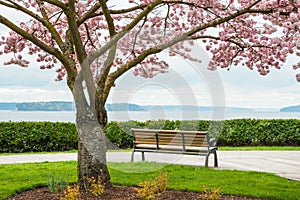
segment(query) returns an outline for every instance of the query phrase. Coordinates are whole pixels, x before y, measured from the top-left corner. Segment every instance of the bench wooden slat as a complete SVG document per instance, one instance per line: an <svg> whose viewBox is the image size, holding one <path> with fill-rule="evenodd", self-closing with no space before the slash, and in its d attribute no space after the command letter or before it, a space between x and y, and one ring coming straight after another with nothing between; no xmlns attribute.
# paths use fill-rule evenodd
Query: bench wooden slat
<svg viewBox="0 0 300 200"><path fill-rule="evenodd" d="M182 138L172 138L162 137L158 137L158 141L159 143L162 142L175 142L182 143L182 141L183 143Z"/></svg>
<svg viewBox="0 0 300 200"><path fill-rule="evenodd" d="M137 141L136 144L156 144L156 142L154 141L147 140L143 140L141 141Z"/></svg>
<svg viewBox="0 0 300 200"><path fill-rule="evenodd" d="M155 134L151 135L135 135L136 138L155 138Z"/></svg>
<svg viewBox="0 0 300 200"><path fill-rule="evenodd" d="M209 146L207 142L200 143L200 144L197 142L193 142L191 143L187 143L185 146L201 147L208 147Z"/></svg>
<svg viewBox="0 0 300 200"><path fill-rule="evenodd" d="M161 145L172 145L179 146L183 146L182 142L176 142L178 143L174 142L165 142L161 141L157 144L160 146Z"/></svg>
<svg viewBox="0 0 300 200"><path fill-rule="evenodd" d="M140 137L135 137L135 139L144 140L155 140L156 137L155 136L147 137L142 137L138 136Z"/></svg>
<svg viewBox="0 0 300 200"><path fill-rule="evenodd" d="M185 144L190 144L194 143L196 145L197 143L200 147L202 145L200 144L207 143L207 140L191 139L193 140L189 139L188 140L186 139L184 140Z"/></svg>
<svg viewBox="0 0 300 200"><path fill-rule="evenodd" d="M184 134L185 139L186 138L190 138L193 139L191 138L202 139L206 139L206 135L189 135L191 134L188 135Z"/></svg>
<svg viewBox="0 0 300 200"><path fill-rule="evenodd" d="M140 144L136 146L138 147L136 148L141 149L157 149L157 148L156 144L152 145L154 144Z"/></svg>

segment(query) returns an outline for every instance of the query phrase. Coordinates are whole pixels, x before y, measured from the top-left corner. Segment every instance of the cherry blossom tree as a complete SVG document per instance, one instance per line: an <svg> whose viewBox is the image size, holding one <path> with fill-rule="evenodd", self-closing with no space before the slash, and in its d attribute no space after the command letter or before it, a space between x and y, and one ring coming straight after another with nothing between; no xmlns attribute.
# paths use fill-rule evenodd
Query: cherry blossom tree
<svg viewBox="0 0 300 200"><path fill-rule="evenodd" d="M179 56L197 62L201 62L201 55L196 57L189 54L193 45L197 42L213 55L208 67L211 71L220 68L230 68L234 66L245 66L252 70L256 69L262 76L268 74L271 68L280 68L291 53L300 57L300 23L299 0L130 0L126 1L100 0L0 0L0 5L23 17L13 20L1 11L0 18L0 23L12 30L8 35L2 35L0 41L0 54L10 54L12 59L5 61L6 65L14 64L23 67L29 66L29 57L33 57L39 65L40 69L55 69L57 73L57 81L66 78L68 86L73 95L76 108L76 124L79 136L78 149L78 183L83 187L86 178L101 176L106 186L110 186L110 177L106 164L106 149L105 128L107 121L105 106L109 93L118 78L128 71L132 71L135 75L150 78L167 72L169 64L157 55L162 51L168 52L170 56ZM300 68L300 62L294 65L295 69ZM300 82L300 75L295 76Z"/></svg>

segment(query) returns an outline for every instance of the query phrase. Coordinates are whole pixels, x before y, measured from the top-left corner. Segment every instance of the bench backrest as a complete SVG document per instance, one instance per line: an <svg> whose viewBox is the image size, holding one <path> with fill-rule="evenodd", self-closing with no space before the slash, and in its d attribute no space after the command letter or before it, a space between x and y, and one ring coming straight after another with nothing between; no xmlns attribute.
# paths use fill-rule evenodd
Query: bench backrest
<svg viewBox="0 0 300 200"><path fill-rule="evenodd" d="M162 146L160 145L180 146L184 148L184 149L188 147L208 147L209 136L207 131L192 131L170 130L165 130L145 129L132 129L132 133L134 137L134 143L137 144L142 144L157 145L157 147Z"/></svg>

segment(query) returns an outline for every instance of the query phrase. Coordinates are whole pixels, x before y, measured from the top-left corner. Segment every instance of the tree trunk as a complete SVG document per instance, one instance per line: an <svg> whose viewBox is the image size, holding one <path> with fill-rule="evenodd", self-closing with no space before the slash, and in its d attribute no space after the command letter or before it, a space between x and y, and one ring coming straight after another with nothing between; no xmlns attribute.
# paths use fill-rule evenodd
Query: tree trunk
<svg viewBox="0 0 300 200"><path fill-rule="evenodd" d="M107 166L106 159L106 152L107 148L106 145L105 130L106 120L102 123L98 121L97 116L90 108L89 106L85 106L85 108L78 109L78 106L84 106L82 105L77 105L77 109L76 122L78 133L78 182L81 189L85 189L90 186L86 180L88 178L94 178L97 180L100 175L103 184L107 187L111 187L110 178ZM106 110L102 111L101 115L106 117Z"/></svg>

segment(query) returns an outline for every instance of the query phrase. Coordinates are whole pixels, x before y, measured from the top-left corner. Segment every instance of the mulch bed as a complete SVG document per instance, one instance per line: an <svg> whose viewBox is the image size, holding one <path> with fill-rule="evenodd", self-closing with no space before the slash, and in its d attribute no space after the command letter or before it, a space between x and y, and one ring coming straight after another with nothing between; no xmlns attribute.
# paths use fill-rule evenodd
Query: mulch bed
<svg viewBox="0 0 300 200"><path fill-rule="evenodd" d="M106 189L104 194L100 197L96 197L90 194L85 194L80 196L80 199L85 200L143 200L137 194L133 187L116 186L110 189ZM23 192L15 195L6 200L59 200L65 195L61 192L55 193L49 191L47 187L39 188L32 190ZM200 197L200 193L174 190L167 190L158 197L157 200L196 200L203 199ZM219 199L224 200L258 200L258 198L246 197L227 195L220 195Z"/></svg>

